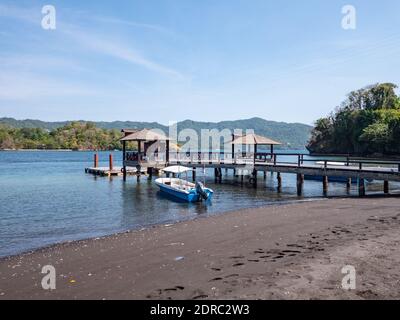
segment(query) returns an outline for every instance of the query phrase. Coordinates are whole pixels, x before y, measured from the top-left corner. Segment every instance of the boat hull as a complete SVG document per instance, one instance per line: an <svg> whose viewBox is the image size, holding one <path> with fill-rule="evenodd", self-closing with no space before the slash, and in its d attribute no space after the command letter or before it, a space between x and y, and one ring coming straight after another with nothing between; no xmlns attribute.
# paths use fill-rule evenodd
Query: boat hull
<svg viewBox="0 0 400 320"><path fill-rule="evenodd" d="M177 198L186 202L196 202L201 201L201 196L197 192L194 184L186 182L186 181L178 179L156 179L156 183L160 189L160 191L173 197ZM207 200L211 200L213 195L213 191L208 188L204 189L208 196ZM180 183L185 186L187 190L182 190L177 188L173 186L174 183L178 185Z"/></svg>

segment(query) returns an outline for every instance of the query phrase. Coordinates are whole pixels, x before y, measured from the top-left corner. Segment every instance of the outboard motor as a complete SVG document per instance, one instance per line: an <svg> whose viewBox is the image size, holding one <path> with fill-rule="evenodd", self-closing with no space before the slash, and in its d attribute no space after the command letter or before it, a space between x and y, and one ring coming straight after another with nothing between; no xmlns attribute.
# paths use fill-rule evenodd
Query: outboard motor
<svg viewBox="0 0 400 320"><path fill-rule="evenodd" d="M208 195L203 184L201 182L197 181L196 184L196 192L200 195L202 199L207 200L209 196Z"/></svg>

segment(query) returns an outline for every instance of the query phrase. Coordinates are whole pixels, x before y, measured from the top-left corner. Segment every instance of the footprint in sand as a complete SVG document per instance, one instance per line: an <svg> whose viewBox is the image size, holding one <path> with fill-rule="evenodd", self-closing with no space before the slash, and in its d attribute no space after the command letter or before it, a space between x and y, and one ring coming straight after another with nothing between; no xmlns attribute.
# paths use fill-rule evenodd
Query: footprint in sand
<svg viewBox="0 0 400 320"><path fill-rule="evenodd" d="M193 291L191 296L192 296L191 300L196 300L207 299L209 296L203 291L199 289L197 289Z"/></svg>
<svg viewBox="0 0 400 320"><path fill-rule="evenodd" d="M209 298L208 297L208 295L202 294L200 295L199 295L192 297L192 300L196 300Z"/></svg>
<svg viewBox="0 0 400 320"><path fill-rule="evenodd" d="M182 286L178 286L180 285L171 288L161 289L156 289L155 292L150 294L146 295L146 298L150 299L157 298L161 298L172 299L172 297L170 296L165 296L166 293L169 293L183 290L186 289Z"/></svg>
<svg viewBox="0 0 400 320"><path fill-rule="evenodd" d="M236 263L231 266L235 267L242 266L245 264L243 263Z"/></svg>
<svg viewBox="0 0 400 320"><path fill-rule="evenodd" d="M243 259L246 257L242 256L234 256L230 257L230 259Z"/></svg>
<svg viewBox="0 0 400 320"><path fill-rule="evenodd" d="M220 271L222 271L222 269L213 267L212 269L211 267L211 270L219 272Z"/></svg>

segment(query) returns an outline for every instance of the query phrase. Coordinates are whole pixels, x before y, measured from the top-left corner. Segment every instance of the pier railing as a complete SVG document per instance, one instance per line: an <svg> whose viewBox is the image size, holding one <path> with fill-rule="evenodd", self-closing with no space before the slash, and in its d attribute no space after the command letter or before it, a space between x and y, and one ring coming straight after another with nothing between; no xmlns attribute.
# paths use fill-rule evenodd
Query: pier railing
<svg viewBox="0 0 400 320"><path fill-rule="evenodd" d="M245 165L251 164L258 165L272 165L277 166L281 165L303 167L335 168L340 167L348 167L354 169L362 170L370 167L391 169L400 172L400 159L379 159L354 157L339 155L320 156L316 157L303 153L265 153L261 152L253 153L234 153L236 154L221 152L170 152L168 157L163 153L155 153L148 155L142 152L127 152L125 161L128 166L135 166L139 164L150 166L155 165L159 166L166 165L168 160L168 164L180 164L187 165L202 164L200 165L211 164L215 165L222 164Z"/></svg>
<svg viewBox="0 0 400 320"><path fill-rule="evenodd" d="M265 158L271 158L274 165L297 165L298 167L305 166L317 166L326 168L333 167L343 166L361 170L364 168L372 167L385 168L392 168L400 172L400 159L392 159L370 158L353 157L340 155L317 156L317 157L306 154L298 153L265 153L261 154L257 153L256 159L260 158L261 156Z"/></svg>

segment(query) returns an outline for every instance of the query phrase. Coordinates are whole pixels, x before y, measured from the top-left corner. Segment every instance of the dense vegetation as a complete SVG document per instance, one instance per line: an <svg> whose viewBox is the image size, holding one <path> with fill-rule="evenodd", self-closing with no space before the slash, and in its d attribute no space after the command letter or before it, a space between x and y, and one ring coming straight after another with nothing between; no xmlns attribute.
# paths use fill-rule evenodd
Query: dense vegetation
<svg viewBox="0 0 400 320"><path fill-rule="evenodd" d="M89 132L84 133L86 124L84 121L73 122L73 126L78 133L76 137L71 130L69 122L45 122L37 120L17 120L10 118L0 118L0 126L3 137L0 136L0 148L10 148L11 145L17 148L33 147L35 144L39 147L48 148L51 146L58 148L73 145L73 148L86 149L91 146L103 148L119 148L119 144L111 139L118 136L115 130L119 131L123 128L141 129L144 128L155 128L163 130L168 135L168 127L158 123L122 121L89 123L90 128ZM268 121L260 118L253 118L242 120L217 122L198 122L189 120L183 121L178 123L178 130L189 128L193 129L200 135L201 129L217 129L219 130L228 129L232 130L237 129L252 129L258 134L263 135L284 143L283 148L304 148L309 138L312 127L304 124ZM7 143L4 143L4 132L8 131ZM97 139L94 138L94 133L99 134ZM29 136L35 132L36 138ZM59 139L52 139L56 137L62 137ZM85 136L88 140L82 140ZM8 128L4 130L4 125ZM22 134L21 130L26 133ZM36 139L39 135L40 139ZM28 141L27 145L24 141Z"/></svg>
<svg viewBox="0 0 400 320"><path fill-rule="evenodd" d="M400 97L396 95L395 90L397 86L391 83L385 83L369 86L364 88L350 93L345 101L330 116L317 120L315 124L310 141L307 147L310 152L324 154L330 153L362 155L400 155Z"/></svg>
<svg viewBox="0 0 400 320"><path fill-rule="evenodd" d="M42 128L13 128L9 126L0 125L0 149L61 149L84 150L109 150L121 148L119 140L121 133L117 130L108 130L98 128L92 123L71 122L62 127L50 131Z"/></svg>

